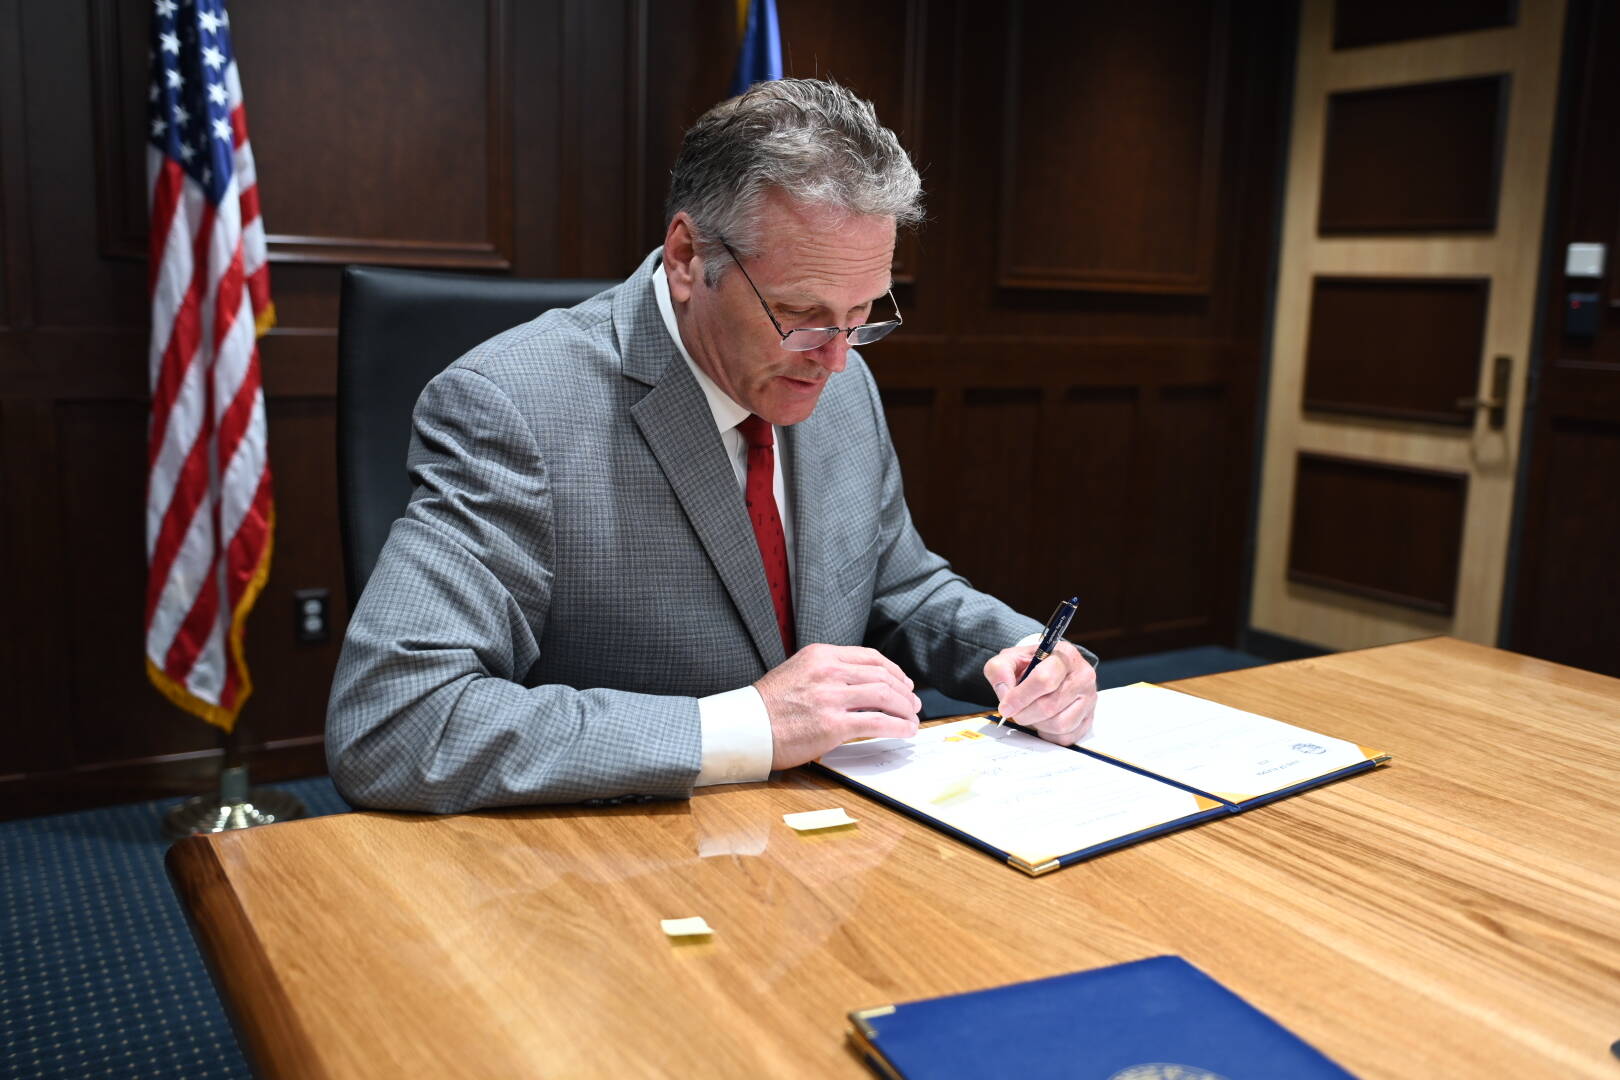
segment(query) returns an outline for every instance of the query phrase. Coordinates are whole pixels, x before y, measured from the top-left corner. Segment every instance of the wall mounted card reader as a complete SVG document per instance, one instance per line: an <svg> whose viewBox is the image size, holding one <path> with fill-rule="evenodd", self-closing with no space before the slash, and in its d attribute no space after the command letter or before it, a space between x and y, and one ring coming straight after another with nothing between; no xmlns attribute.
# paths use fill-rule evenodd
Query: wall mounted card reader
<svg viewBox="0 0 1620 1080"><path fill-rule="evenodd" d="M1599 328L1601 306L1599 293L1568 293L1566 298L1564 332L1566 339L1582 341L1591 341L1596 335Z"/></svg>

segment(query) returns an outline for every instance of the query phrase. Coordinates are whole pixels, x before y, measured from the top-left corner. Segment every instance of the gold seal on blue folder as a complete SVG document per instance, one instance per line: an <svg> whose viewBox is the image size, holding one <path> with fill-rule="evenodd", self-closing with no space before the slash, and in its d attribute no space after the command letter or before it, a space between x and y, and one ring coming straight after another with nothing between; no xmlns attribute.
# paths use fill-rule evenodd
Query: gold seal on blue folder
<svg viewBox="0 0 1620 1080"><path fill-rule="evenodd" d="M1171 1063L1146 1063L1138 1065L1130 1066L1110 1076L1107 1080L1227 1080L1227 1078L1203 1069Z"/></svg>

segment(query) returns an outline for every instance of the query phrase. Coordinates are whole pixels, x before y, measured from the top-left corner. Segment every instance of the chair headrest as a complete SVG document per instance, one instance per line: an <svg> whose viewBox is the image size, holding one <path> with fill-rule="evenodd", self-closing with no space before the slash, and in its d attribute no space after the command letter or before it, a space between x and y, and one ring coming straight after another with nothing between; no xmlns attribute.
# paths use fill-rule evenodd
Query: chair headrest
<svg viewBox="0 0 1620 1080"><path fill-rule="evenodd" d="M619 283L611 280L545 280L508 278L477 274L351 266L343 272L340 307L337 381L339 502L347 592L351 609L369 576L393 521L403 511L411 491L405 464L414 405L428 381L472 347L551 308L573 306Z"/></svg>

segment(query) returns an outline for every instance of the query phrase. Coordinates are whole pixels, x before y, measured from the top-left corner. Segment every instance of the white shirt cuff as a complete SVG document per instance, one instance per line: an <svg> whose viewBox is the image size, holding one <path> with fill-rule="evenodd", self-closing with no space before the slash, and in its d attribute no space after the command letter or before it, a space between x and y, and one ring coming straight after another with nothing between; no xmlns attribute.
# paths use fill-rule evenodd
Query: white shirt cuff
<svg viewBox="0 0 1620 1080"><path fill-rule="evenodd" d="M750 685L735 690L699 698L702 757L700 771L694 785L698 787L729 783L763 781L769 777L774 747L769 716L762 698L754 686Z"/></svg>
<svg viewBox="0 0 1620 1080"><path fill-rule="evenodd" d="M1044 635L1044 631L1038 631L1027 635L1016 642L1013 647L1022 647L1032 645L1038 645Z"/></svg>

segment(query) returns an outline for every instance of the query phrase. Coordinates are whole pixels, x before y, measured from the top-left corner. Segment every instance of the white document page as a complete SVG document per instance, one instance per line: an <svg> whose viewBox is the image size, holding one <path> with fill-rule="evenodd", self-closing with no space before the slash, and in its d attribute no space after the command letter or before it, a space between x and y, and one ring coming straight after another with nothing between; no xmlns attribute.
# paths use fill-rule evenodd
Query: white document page
<svg viewBox="0 0 1620 1080"><path fill-rule="evenodd" d="M1262 716L1147 683L1140 683L1099 692L1093 730L1079 745L1235 803L1263 795L1370 760L1358 745Z"/></svg>
<svg viewBox="0 0 1620 1080"><path fill-rule="evenodd" d="M1215 804L1171 786L980 717L926 727L910 739L875 739L846 744L821 757L820 762L859 783L1033 865L1197 813Z"/></svg>

